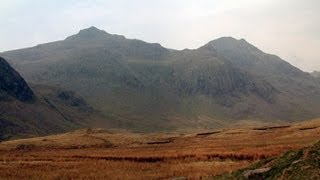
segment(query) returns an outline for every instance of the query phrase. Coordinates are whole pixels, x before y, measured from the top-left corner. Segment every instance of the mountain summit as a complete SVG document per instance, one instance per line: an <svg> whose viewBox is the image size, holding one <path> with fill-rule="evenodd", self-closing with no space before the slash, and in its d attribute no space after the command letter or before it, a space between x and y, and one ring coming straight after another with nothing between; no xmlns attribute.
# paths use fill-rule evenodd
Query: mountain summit
<svg viewBox="0 0 320 180"><path fill-rule="evenodd" d="M78 34L69 37L65 40L68 40L83 39L87 40L92 39L96 39L96 40L100 38L107 38L112 35L108 33L93 26L90 27L82 30L80 30Z"/></svg>
<svg viewBox="0 0 320 180"><path fill-rule="evenodd" d="M263 73L264 75L268 75L272 76L276 74L283 75L290 75L305 76L306 74L299 69L291 65L277 56L265 53L253 45L249 43L243 39L238 40L231 37L224 37L211 41L207 44L200 48L212 50L216 52L221 56L222 56L233 63L255 73Z"/></svg>
<svg viewBox="0 0 320 180"><path fill-rule="evenodd" d="M204 46L205 47L213 49L231 49L235 50L238 49L242 49L242 50L246 49L249 51L259 51L259 49L254 46L246 41L247 40L243 39L238 40L232 37L222 37L211 41Z"/></svg>

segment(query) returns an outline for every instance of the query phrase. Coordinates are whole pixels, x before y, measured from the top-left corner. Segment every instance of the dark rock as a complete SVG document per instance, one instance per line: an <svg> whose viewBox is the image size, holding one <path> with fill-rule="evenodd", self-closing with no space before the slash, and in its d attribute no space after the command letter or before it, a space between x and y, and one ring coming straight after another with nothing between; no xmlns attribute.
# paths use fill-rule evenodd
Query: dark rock
<svg viewBox="0 0 320 180"><path fill-rule="evenodd" d="M19 73L14 70L6 61L6 60L0 57L0 89L1 99L7 99L6 94L16 98L23 102L32 102L36 99L33 92L29 87L25 81L19 74Z"/></svg>

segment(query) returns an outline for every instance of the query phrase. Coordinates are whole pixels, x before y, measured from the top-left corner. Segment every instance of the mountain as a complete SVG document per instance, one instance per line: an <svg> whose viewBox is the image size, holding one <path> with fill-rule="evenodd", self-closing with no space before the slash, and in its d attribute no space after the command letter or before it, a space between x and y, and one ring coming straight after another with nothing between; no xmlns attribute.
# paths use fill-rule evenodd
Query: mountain
<svg viewBox="0 0 320 180"><path fill-rule="evenodd" d="M318 108L320 104L320 85L314 78L276 56L265 53L244 40L238 40L228 37L217 39L197 49L179 51L165 48L158 44L145 42L133 39L128 39L123 36L110 34L94 27L82 30L77 34L68 37L64 40L39 45L34 47L1 53L28 81L34 84L42 84L50 86L58 86L78 93L86 99L92 106L100 111L118 127L144 131L207 128L217 128L227 126L240 120L275 121L287 121L307 119L319 116Z"/></svg>
<svg viewBox="0 0 320 180"><path fill-rule="evenodd" d="M317 80L320 85L320 72L318 71L313 71L311 74L310 72L311 76L312 76Z"/></svg>
<svg viewBox="0 0 320 180"><path fill-rule="evenodd" d="M90 120L94 120L98 119L98 116L94 114L94 110L79 96L72 92L46 86L34 86L30 88L23 78L7 63L5 59L0 58L0 96L0 141L22 137L29 137L63 132L82 127L86 127L91 125Z"/></svg>
<svg viewBox="0 0 320 180"><path fill-rule="evenodd" d="M231 37L224 37L212 41L200 48L213 50L221 57L225 58L242 69L258 77L262 78L271 84L280 94L281 101L284 102L283 107L287 104L294 104L302 109L288 110L292 113L296 113L304 111L306 112L305 114L316 112L319 106L320 94L320 86L313 77L290 64L277 56L265 53L260 50L243 39L237 40Z"/></svg>
<svg viewBox="0 0 320 180"><path fill-rule="evenodd" d="M305 86L314 86L314 79L310 75L291 65L277 56L265 53L260 50L243 39L237 40L231 37L224 37L212 41L207 44L201 48L207 49L215 51L219 55L225 58L235 64L239 67L249 72L258 76L262 77L272 84L281 91L287 88L288 85L295 86L295 89L299 89L299 86L302 90L300 91L306 91Z"/></svg>
<svg viewBox="0 0 320 180"><path fill-rule="evenodd" d="M35 97L33 92L29 87L22 77L2 58L0 56L0 100L4 100L10 98L8 97L13 97L23 102L31 102L35 100Z"/></svg>
<svg viewBox="0 0 320 180"><path fill-rule="evenodd" d="M313 71L311 74L312 76L316 78L320 78L320 72L318 71Z"/></svg>

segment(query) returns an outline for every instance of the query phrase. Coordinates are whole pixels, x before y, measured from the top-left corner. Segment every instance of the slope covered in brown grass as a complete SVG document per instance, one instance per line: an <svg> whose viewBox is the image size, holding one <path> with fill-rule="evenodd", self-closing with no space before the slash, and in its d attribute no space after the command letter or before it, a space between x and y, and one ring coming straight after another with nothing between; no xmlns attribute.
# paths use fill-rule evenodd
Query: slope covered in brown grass
<svg viewBox="0 0 320 180"><path fill-rule="evenodd" d="M24 179L35 178L48 179L63 178L132 179L152 179L180 177L187 177L193 179L197 179L201 177L212 176L246 167L258 160L279 155L289 150L294 150L316 143L320 138L320 119L284 126L242 128L232 129L226 129L210 132L201 132L190 134L141 134L122 131L95 129L87 129L58 135L4 142L0 143L0 175L9 179Z"/></svg>

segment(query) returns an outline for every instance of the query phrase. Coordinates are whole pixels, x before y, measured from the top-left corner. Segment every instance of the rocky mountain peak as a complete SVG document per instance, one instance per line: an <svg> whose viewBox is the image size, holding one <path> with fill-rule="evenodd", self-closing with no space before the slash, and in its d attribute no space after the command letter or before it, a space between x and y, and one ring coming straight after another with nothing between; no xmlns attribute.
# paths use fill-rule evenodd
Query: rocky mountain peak
<svg viewBox="0 0 320 180"><path fill-rule="evenodd" d="M211 41L202 47L203 48L220 51L221 50L225 50L223 51L230 50L234 51L237 50L246 51L257 52L261 52L260 50L251 44L249 43L244 39L240 39L238 40L232 37L222 37L215 40Z"/></svg>
<svg viewBox="0 0 320 180"><path fill-rule="evenodd" d="M96 39L107 38L111 36L112 35L108 33L93 26L90 27L85 29L80 30L78 34L73 35L65 39L67 40L71 40L86 39Z"/></svg>

